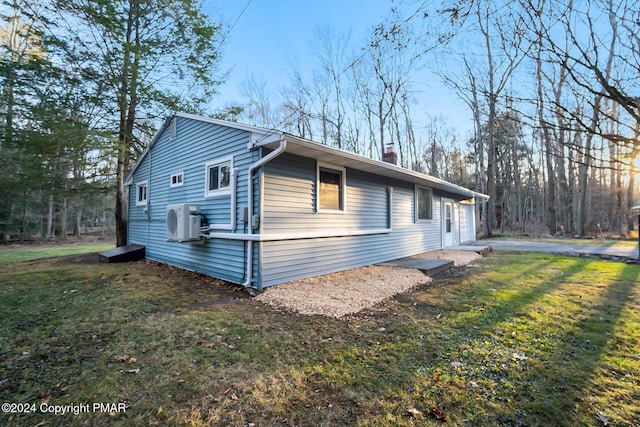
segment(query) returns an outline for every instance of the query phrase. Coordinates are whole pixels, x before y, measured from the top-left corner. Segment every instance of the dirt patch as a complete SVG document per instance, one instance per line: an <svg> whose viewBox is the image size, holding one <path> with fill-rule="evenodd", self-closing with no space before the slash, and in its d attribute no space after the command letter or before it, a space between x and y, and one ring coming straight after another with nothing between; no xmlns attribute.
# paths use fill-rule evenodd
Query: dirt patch
<svg viewBox="0 0 640 427"><path fill-rule="evenodd" d="M463 266L469 264L483 256L477 252L471 251L451 250L445 249L422 253L413 257L419 258L430 259L439 259L450 260L454 261L454 266Z"/></svg>
<svg viewBox="0 0 640 427"><path fill-rule="evenodd" d="M99 252L92 252L94 253L74 254L70 255L56 256L48 259L53 263L57 263L60 264L64 263L85 264L99 264L101 261L101 257ZM38 260L33 261L42 261L42 259Z"/></svg>
<svg viewBox="0 0 640 427"><path fill-rule="evenodd" d="M263 293L255 298L277 308L309 315L321 315L340 318L376 304L397 294L408 291L414 287L432 280L419 270L395 267L369 266L292 282L267 288ZM455 266L464 266L482 257L479 253L467 251L439 250L418 255L426 259L442 259L453 260Z"/></svg>

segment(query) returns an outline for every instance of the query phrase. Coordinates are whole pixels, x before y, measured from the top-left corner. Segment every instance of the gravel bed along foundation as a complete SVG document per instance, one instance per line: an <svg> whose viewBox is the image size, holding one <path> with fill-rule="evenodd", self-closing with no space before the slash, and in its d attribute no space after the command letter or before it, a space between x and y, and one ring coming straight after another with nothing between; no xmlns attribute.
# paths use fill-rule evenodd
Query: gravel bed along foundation
<svg viewBox="0 0 640 427"><path fill-rule="evenodd" d="M433 280L419 270L396 267L378 266L368 266L331 274L295 281L267 288L264 292L257 296L256 299L277 308L309 315L321 315L340 318L376 304L399 293L405 292L416 286ZM469 251L439 250L417 255L422 258L453 260L455 266L465 265L483 257L477 253Z"/></svg>

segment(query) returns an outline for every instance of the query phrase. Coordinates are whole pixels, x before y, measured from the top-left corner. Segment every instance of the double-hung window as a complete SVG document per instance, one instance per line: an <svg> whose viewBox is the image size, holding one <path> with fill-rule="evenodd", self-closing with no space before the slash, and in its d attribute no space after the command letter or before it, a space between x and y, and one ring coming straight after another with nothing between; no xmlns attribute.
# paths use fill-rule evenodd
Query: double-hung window
<svg viewBox="0 0 640 427"><path fill-rule="evenodd" d="M425 220L433 220L433 194L431 189L426 187L416 186L415 191L416 218L418 221Z"/></svg>
<svg viewBox="0 0 640 427"><path fill-rule="evenodd" d="M143 181L136 184L136 205L138 206L142 206L147 204L148 196L148 181Z"/></svg>
<svg viewBox="0 0 640 427"><path fill-rule="evenodd" d="M317 181L316 185L317 191L317 211L322 212L345 212L346 180L346 172L345 168L328 165L319 163L317 169Z"/></svg>
<svg viewBox="0 0 640 427"><path fill-rule="evenodd" d="M224 159L220 159L206 164L205 169L205 197L214 197L231 194L231 182L232 160L231 158L226 158Z"/></svg>

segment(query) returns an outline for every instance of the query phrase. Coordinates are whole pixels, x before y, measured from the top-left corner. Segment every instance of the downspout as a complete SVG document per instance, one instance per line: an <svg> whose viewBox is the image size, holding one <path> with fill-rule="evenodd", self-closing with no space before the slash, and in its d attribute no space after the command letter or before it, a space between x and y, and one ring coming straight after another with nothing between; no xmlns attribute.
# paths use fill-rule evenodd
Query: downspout
<svg viewBox="0 0 640 427"><path fill-rule="evenodd" d="M388 195L387 202L388 217L387 222L387 229L391 232L393 228L393 187L389 186L388 185L387 190Z"/></svg>
<svg viewBox="0 0 640 427"><path fill-rule="evenodd" d="M279 145L277 148L266 156L250 165L248 169L247 182L248 211L249 221L248 234L252 236L253 232L252 220L253 214L253 172L275 158L285 152L287 145L284 134L281 134ZM245 275L246 279L242 286L246 287L250 287L252 283L253 263L253 240L247 239L246 271Z"/></svg>
<svg viewBox="0 0 640 427"><path fill-rule="evenodd" d="M147 219L147 235L146 244L149 245L150 243L151 227L151 204L150 200L151 192L151 185L152 163L152 153L149 149L148 175L147 180L147 198L144 209ZM129 222L128 224L129 217L129 213L130 209L127 206L127 245L129 241ZM127 198L130 200L130 197Z"/></svg>

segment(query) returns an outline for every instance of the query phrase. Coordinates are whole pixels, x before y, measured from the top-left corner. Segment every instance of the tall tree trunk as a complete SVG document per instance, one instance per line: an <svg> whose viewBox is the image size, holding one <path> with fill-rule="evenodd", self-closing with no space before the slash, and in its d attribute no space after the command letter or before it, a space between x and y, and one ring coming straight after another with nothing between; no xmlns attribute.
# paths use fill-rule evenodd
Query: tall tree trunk
<svg viewBox="0 0 640 427"><path fill-rule="evenodd" d="M572 202L569 196L569 184L567 178L567 173L565 165L566 159L565 155L566 139L566 124L563 114L556 107L556 119L558 127L557 133L558 137L556 142L553 146L554 152L555 167L557 172L560 212L558 220L564 232L570 231L569 226L573 221L571 217L573 216ZM560 105L562 85L564 81L562 77L556 89L556 105Z"/></svg>
<svg viewBox="0 0 640 427"><path fill-rule="evenodd" d="M634 203L634 191L636 183L635 176L638 171L634 170L634 160L640 156L640 144L638 141L640 137L640 124L636 124L635 127L636 143L631 153L630 161L631 161L629 184L627 188L627 210L626 214L627 218L627 227L630 232L634 230L636 222L636 215L632 214L632 208L640 203ZM640 229L638 231L640 234Z"/></svg>
<svg viewBox="0 0 640 427"><path fill-rule="evenodd" d="M53 225L54 203L54 197L52 192L49 196L48 201L48 208L47 225L46 234L47 238L52 238L53 236Z"/></svg>
<svg viewBox="0 0 640 427"><path fill-rule="evenodd" d="M465 60L466 71L470 81L471 97L471 107L473 116L474 128L474 152L475 186L476 190L486 195L484 156L484 136L481 119L480 107L478 94L478 90L475 77L467 61ZM481 203L482 207L482 213L480 213L480 206L476 204L476 224L478 224L478 232L481 226L482 236L489 237L489 231L486 218L488 203L484 198Z"/></svg>
<svg viewBox="0 0 640 427"><path fill-rule="evenodd" d="M81 239L81 230L82 210L82 205L79 199L76 210L76 211L75 234L77 239Z"/></svg>
<svg viewBox="0 0 640 427"><path fill-rule="evenodd" d="M116 238L118 247L126 245L127 241L127 228L128 224L127 213L128 208L127 195L124 184L124 180L129 161L130 151L133 141L133 135L135 120L135 113L137 106L137 100L139 61L139 48L140 44L139 33L139 17L137 0L132 0L127 22L126 35L127 42L125 46L119 96L120 110L119 143L117 167L116 212Z"/></svg>
<svg viewBox="0 0 640 427"><path fill-rule="evenodd" d="M379 155L381 160L385 152L384 133L385 121L383 112L384 110L384 102L382 96L378 103L379 131Z"/></svg>
<svg viewBox="0 0 640 427"><path fill-rule="evenodd" d="M543 35L539 29L537 35L536 70L537 94L538 108L537 109L539 126L541 127L543 143L545 150L545 165L547 170L546 201L547 208L546 223L551 235L555 234L557 226L556 209L556 185L553 155L554 151L551 133L549 128L549 124L545 118L545 107L543 85L542 61L541 57L543 46L542 47ZM540 21L540 28L544 25ZM539 19L542 21L542 15Z"/></svg>
<svg viewBox="0 0 640 427"><path fill-rule="evenodd" d="M61 236L62 240L66 240L68 231L67 225L68 215L68 200L65 196L63 199L62 217L61 222Z"/></svg>
<svg viewBox="0 0 640 427"><path fill-rule="evenodd" d="M586 234L587 208L587 194L589 190L589 176L592 159L592 146L593 134L587 134L585 144L583 148L584 155L583 155L581 164L578 167L579 194L578 195L578 209L576 229L577 233L582 236ZM595 116L598 113L594 113Z"/></svg>

